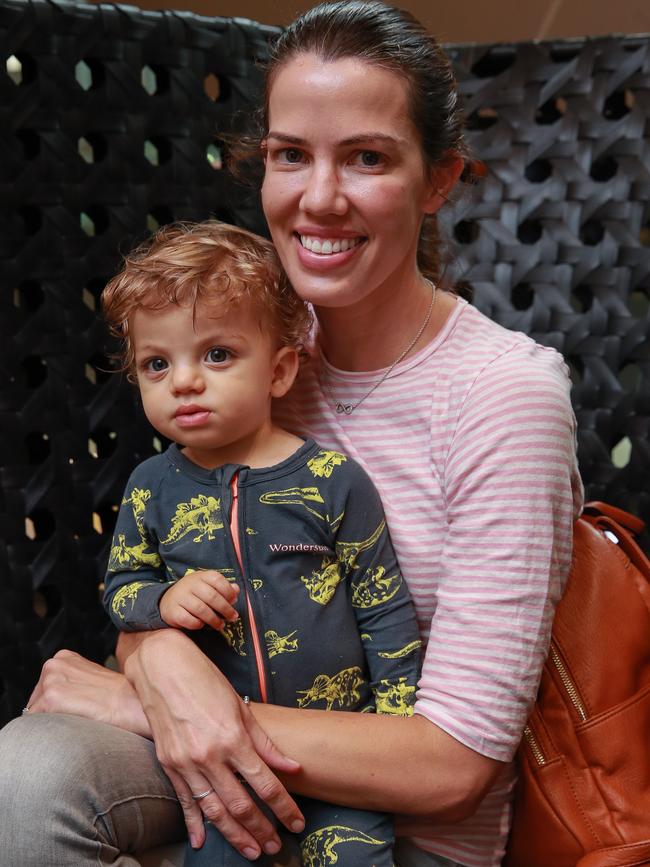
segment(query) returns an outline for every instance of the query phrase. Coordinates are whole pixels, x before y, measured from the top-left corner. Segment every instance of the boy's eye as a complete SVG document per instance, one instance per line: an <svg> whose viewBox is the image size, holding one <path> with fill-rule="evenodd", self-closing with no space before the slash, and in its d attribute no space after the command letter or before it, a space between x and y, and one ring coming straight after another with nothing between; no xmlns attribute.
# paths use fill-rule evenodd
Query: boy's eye
<svg viewBox="0 0 650 867"><path fill-rule="evenodd" d="M230 353L225 349L218 347L216 347L211 349L207 352L206 359L209 363L218 364L222 364L230 358Z"/></svg>
<svg viewBox="0 0 650 867"><path fill-rule="evenodd" d="M160 372L164 370L168 367L167 361L162 358L154 358L147 361L146 366L150 371L155 373Z"/></svg>

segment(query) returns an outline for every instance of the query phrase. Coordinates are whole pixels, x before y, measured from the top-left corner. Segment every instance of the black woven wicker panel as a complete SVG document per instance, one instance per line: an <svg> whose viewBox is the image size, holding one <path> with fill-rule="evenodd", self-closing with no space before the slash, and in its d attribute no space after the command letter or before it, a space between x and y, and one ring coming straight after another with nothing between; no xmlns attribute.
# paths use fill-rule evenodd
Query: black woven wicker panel
<svg viewBox="0 0 650 867"><path fill-rule="evenodd" d="M132 466L161 446L142 417L131 387L108 372L110 347L97 311L99 293L124 252L159 223L216 216L263 231L257 198L231 182L222 168L219 135L243 125L257 103L261 76L256 64L275 30L242 20L208 19L187 14L143 12L132 7L0 0L0 510L0 723L19 712L43 660L65 645L102 662L115 640L98 602L100 581L122 487ZM580 459L589 494L625 506L650 519L650 359L647 339L650 316L650 146L648 142L650 59L648 39L621 38L553 44L450 48L468 111L470 143L491 168L487 181L474 194L449 205L444 220L457 249L456 276L474 289L476 305L500 322L525 331L566 353L575 378L574 400L580 423Z"/></svg>

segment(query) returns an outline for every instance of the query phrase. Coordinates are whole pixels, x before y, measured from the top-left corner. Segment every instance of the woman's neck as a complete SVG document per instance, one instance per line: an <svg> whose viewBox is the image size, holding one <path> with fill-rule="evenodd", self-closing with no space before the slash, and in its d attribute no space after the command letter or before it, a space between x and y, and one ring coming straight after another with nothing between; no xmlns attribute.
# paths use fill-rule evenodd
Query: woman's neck
<svg viewBox="0 0 650 867"><path fill-rule="evenodd" d="M420 328L425 325L419 338L413 345L405 357L409 357L427 345L439 332L455 304L454 297L440 290L436 290L433 307L431 309L432 290L430 285L419 280L407 289L380 298L372 297L353 307L339 308L316 307L315 311L319 327L318 339L324 355L331 364L339 369L353 371L367 371L381 369L392 365L415 338Z"/></svg>

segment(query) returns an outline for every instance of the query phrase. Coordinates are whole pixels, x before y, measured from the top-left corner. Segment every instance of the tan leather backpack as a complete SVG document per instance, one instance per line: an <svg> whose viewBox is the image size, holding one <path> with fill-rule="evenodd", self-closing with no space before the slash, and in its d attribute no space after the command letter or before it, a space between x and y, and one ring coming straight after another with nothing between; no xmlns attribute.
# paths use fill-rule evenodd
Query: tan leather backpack
<svg viewBox="0 0 650 867"><path fill-rule="evenodd" d="M512 828L504 867L631 867L650 863L650 563L633 537L643 530L643 522L623 511L601 503L589 503L575 529L572 569L565 594L556 611L549 656L544 666L538 698L528 722L518 754L520 777Z"/></svg>

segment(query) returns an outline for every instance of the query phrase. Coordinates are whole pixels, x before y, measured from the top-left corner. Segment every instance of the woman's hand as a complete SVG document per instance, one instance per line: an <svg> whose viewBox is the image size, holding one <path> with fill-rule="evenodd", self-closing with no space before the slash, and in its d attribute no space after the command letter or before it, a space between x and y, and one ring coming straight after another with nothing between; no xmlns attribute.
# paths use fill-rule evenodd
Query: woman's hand
<svg viewBox="0 0 650 867"><path fill-rule="evenodd" d="M204 841L204 816L214 824L235 848L248 858L256 858L262 851L274 855L280 848L280 841L273 827L242 784L242 778L270 808L280 821L293 831L302 831L304 821L298 807L270 768L286 773L296 773L300 765L279 752L254 719L249 709L218 670L187 636L170 628L138 636L135 648L125 660L125 674L137 691L150 725L159 761L173 784L184 812L191 843L198 848ZM205 792L210 793L198 800L192 797Z"/></svg>
<svg viewBox="0 0 650 867"><path fill-rule="evenodd" d="M149 725L135 690L122 674L112 671L88 660L76 653L68 650L61 650L44 664L40 677L28 701L29 712L70 713L120 727L146 737L151 737Z"/></svg>

